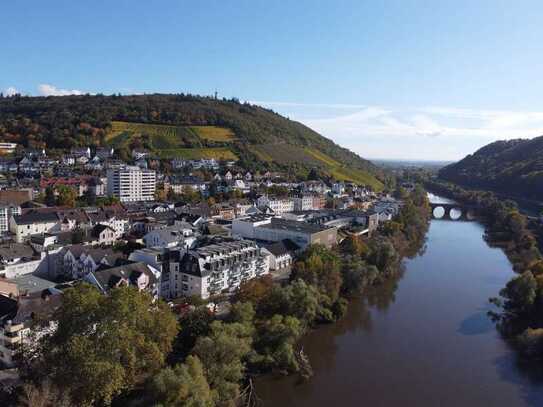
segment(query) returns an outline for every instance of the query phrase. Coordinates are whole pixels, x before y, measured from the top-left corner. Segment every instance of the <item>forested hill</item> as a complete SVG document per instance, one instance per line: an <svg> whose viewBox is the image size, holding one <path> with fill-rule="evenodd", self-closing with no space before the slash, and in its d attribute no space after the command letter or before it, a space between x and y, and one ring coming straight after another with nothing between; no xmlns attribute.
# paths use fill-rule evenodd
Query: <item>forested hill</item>
<svg viewBox="0 0 543 407"><path fill-rule="evenodd" d="M20 96L0 98L0 141L12 141L27 146L44 146L48 148L68 148L74 146L111 145L125 151L135 147L146 147L162 158L180 157L193 158L205 157L228 158L239 158L244 166L255 169L279 169L305 173L311 168L316 168L333 178L359 181L378 188L382 185L376 178L382 178L383 174L376 166L298 122L290 120L270 110L233 99L229 100L180 94L154 94L150 95L117 96L91 95L52 97L28 97Z"/></svg>
<svg viewBox="0 0 543 407"><path fill-rule="evenodd" d="M439 174L440 178L468 187L487 189L502 193L519 196L531 199L543 200L543 136L532 139L520 139L494 142L482 148L458 162L443 168Z"/></svg>

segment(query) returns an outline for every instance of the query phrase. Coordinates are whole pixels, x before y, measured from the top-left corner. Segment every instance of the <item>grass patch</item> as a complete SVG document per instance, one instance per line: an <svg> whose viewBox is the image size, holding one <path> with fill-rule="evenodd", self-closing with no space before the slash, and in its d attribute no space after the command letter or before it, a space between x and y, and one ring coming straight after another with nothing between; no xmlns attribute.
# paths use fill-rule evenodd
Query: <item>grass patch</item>
<svg viewBox="0 0 543 407"><path fill-rule="evenodd" d="M222 127L212 126L193 126L189 128L196 134L196 135L202 139L219 142L230 142L236 140L234 133L230 129Z"/></svg>
<svg viewBox="0 0 543 407"><path fill-rule="evenodd" d="M308 167L317 167L323 170L338 180L354 182L358 184L370 186L375 190L379 191L383 189L383 184L372 175L365 171L357 168L347 167L334 159L316 149L308 147L304 148L286 144L259 144L248 147L261 161L275 162L279 164L286 165L297 163L305 165Z"/></svg>
<svg viewBox="0 0 543 407"><path fill-rule="evenodd" d="M169 138L194 138L195 136L193 132L188 127L182 126L161 125L155 124L134 123L118 121L111 121L111 129L106 136L106 140L108 141L114 138L121 133L126 133L140 136L144 134L148 135L152 138L157 137L161 137L162 139Z"/></svg>
<svg viewBox="0 0 543 407"><path fill-rule="evenodd" d="M313 148L305 148L304 150L310 155L316 159L323 162L324 163L328 166L340 166L341 164L337 161L323 153Z"/></svg>

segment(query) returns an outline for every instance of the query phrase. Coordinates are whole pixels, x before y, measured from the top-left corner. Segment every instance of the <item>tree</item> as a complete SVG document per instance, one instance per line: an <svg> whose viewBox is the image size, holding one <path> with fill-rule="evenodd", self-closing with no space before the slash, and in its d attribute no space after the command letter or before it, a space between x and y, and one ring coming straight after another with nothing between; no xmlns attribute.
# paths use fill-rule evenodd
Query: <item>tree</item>
<svg viewBox="0 0 543 407"><path fill-rule="evenodd" d="M378 268L380 272L386 275L394 272L400 259L399 255L391 242L385 239L373 239L370 243L370 254L367 261Z"/></svg>
<svg viewBox="0 0 543 407"><path fill-rule="evenodd" d="M56 198L54 189L50 186L48 186L45 191L45 204L48 206L55 206L56 202Z"/></svg>
<svg viewBox="0 0 543 407"><path fill-rule="evenodd" d="M266 370L273 369L279 369L285 372L298 372L299 366L294 347L296 343L303 333L303 326L297 318L290 316L274 315L271 319L263 321L259 326L257 332L257 338L254 346L257 353L252 362L261 368Z"/></svg>
<svg viewBox="0 0 543 407"><path fill-rule="evenodd" d="M57 205L62 206L75 207L76 205L77 193L74 188L73 188L67 186L61 185L57 187L58 196L57 201Z"/></svg>
<svg viewBox="0 0 543 407"><path fill-rule="evenodd" d="M379 274L379 270L375 266L366 264L366 263L355 257L348 257L344 260L341 271L343 283L342 286L342 293L348 296L361 293L363 289L373 284L376 280Z"/></svg>
<svg viewBox="0 0 543 407"><path fill-rule="evenodd" d="M149 386L149 392L154 402L167 406L206 407L210 407L214 406L212 395L208 382L205 376L202 364L199 358L191 355L187 357L185 363L176 366L172 368L168 367L160 371L152 380Z"/></svg>
<svg viewBox="0 0 543 407"><path fill-rule="evenodd" d="M530 271L527 271L509 281L504 288L500 291L500 295L505 299L504 309L514 315L524 314L531 311L537 296L537 289L538 289L536 280Z"/></svg>
<svg viewBox="0 0 543 407"><path fill-rule="evenodd" d="M193 354L199 357L204 367L205 374L212 391L213 400L218 404L225 405L234 405L234 401L239 398L240 394L239 382L244 378L245 365L243 361L251 351L252 335L251 327L238 323L224 323L220 321L214 321L211 325L211 334L207 336L198 338Z"/></svg>
<svg viewBox="0 0 543 407"><path fill-rule="evenodd" d="M257 278L252 279L241 283L235 295L235 300L243 302L251 302L257 307L263 299L268 296L273 286L273 279L271 275L267 274L267 275Z"/></svg>
<svg viewBox="0 0 543 407"><path fill-rule="evenodd" d="M18 406L23 407L71 407L73 404L68 394L52 384L49 380L46 379L37 385L29 383L25 383L22 387L22 391L18 401Z"/></svg>
<svg viewBox="0 0 543 407"><path fill-rule="evenodd" d="M533 328L527 328L522 334L517 337L517 343L522 353L524 353L526 356L539 358L543 353L543 328L531 329Z"/></svg>
<svg viewBox="0 0 543 407"><path fill-rule="evenodd" d="M206 307L197 307L197 308L183 316L180 321L180 330L175 342L173 357L178 360L182 359L191 352L195 345L198 338L202 336L207 336L210 332L210 325L213 320L213 316Z"/></svg>
<svg viewBox="0 0 543 407"><path fill-rule="evenodd" d="M318 288L319 291L327 296L333 302L338 299L342 282L340 270L341 262L340 258L334 252L322 245L312 245L300 256L300 260L295 264L291 278L295 279L299 278L312 285Z"/></svg>
<svg viewBox="0 0 543 407"><path fill-rule="evenodd" d="M96 203L97 197L94 188L89 188L85 191L84 196L84 198L87 206L94 206Z"/></svg>
<svg viewBox="0 0 543 407"><path fill-rule="evenodd" d="M354 255L360 257L364 257L369 253L369 249L366 243L358 236L351 235L345 238L341 243L341 249L343 253Z"/></svg>
<svg viewBox="0 0 543 407"><path fill-rule="evenodd" d="M274 286L267 297L262 300L259 310L260 317L265 318L269 318L276 314L294 316L299 320L305 328L314 324L322 313L319 301L321 297L316 287L308 284L304 281L299 279L291 282L288 286L284 287Z"/></svg>
<svg viewBox="0 0 543 407"><path fill-rule="evenodd" d="M158 371L164 363L166 356L172 349L172 342L177 332L177 321L167 305L161 302L155 303L150 295L143 293L132 287L122 287L114 289L106 297L89 284L80 284L64 292L62 304L54 316L59 326L55 332L42 338L39 343L38 360L33 368L38 370L37 375L48 374L55 385L60 386L67 391L75 403L84 404L102 403L107 404L122 391L130 389L145 376Z"/></svg>

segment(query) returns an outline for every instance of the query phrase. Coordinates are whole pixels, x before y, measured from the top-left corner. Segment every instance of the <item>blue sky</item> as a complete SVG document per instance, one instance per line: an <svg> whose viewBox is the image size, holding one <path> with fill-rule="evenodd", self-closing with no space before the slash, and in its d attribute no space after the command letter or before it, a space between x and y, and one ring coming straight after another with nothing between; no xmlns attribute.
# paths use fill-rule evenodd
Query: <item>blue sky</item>
<svg viewBox="0 0 543 407"><path fill-rule="evenodd" d="M0 91L42 95L84 92L97 93L186 92L209 94L217 89L220 95L260 103L311 126L322 134L368 158L458 159L490 141L506 138L533 137L543 134L542 80L543 64L543 2L539 1L328 1L128 1L28 1L4 2L0 5Z"/></svg>

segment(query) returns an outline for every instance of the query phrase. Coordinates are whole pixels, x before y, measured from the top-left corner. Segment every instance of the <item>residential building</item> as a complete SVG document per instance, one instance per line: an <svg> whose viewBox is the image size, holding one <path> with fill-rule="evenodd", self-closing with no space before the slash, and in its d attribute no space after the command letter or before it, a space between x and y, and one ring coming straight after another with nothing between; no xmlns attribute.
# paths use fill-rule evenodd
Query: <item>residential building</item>
<svg viewBox="0 0 543 407"><path fill-rule="evenodd" d="M10 218L9 229L15 236L15 241L19 243L27 239L34 234L39 234L48 233L56 231L60 231L60 221L56 213L52 212L48 212L44 213L35 211L30 211L25 214L19 215L12 215Z"/></svg>
<svg viewBox="0 0 543 407"><path fill-rule="evenodd" d="M171 189L174 193L179 194L186 192L187 188L197 191L204 192L206 189L206 183L198 177L192 176L187 176L183 177L170 177L164 184L164 189L166 190Z"/></svg>
<svg viewBox="0 0 543 407"><path fill-rule="evenodd" d="M80 245L73 245L64 248L60 253L59 262L56 266L56 269L49 274L54 277L61 276L70 279L78 279L82 278L87 274L101 267L112 267L123 261L124 257L121 253L115 252L111 249L102 249L90 246Z"/></svg>
<svg viewBox="0 0 543 407"><path fill-rule="evenodd" d="M232 222L232 235L252 239L271 242L277 242L286 239L290 239L303 249L312 244L321 244L330 247L337 243L337 228L328 226L277 218L264 215L257 215L251 217L236 219Z"/></svg>
<svg viewBox="0 0 543 407"><path fill-rule="evenodd" d="M109 207L100 208L95 211L86 211L87 214L90 220L90 225L95 226L99 224L111 227L115 232L115 238L120 239L125 233L129 231L130 226L130 222L125 209L119 206L111 206Z"/></svg>
<svg viewBox="0 0 543 407"><path fill-rule="evenodd" d="M21 207L17 205L0 205L0 234L6 234L9 230L9 223L11 216L20 215L21 213Z"/></svg>
<svg viewBox="0 0 543 407"><path fill-rule="evenodd" d="M275 243L262 246L262 251L267 252L269 255L270 272L281 272L290 270L295 256L294 252L300 248L292 242L288 240L283 241L275 242Z"/></svg>
<svg viewBox="0 0 543 407"><path fill-rule="evenodd" d="M40 192L44 193L47 188L50 187L55 188L59 186L65 186L73 188L77 191L78 196L83 196L88 189L90 185L97 181L91 176L75 176L73 177L53 177L49 178L43 177L40 180Z"/></svg>
<svg viewBox="0 0 543 407"><path fill-rule="evenodd" d="M107 174L107 181L108 195L117 197L122 202L147 201L154 200L156 185L156 175L155 171L151 170L142 169L136 166L126 166L116 169L108 169Z"/></svg>
<svg viewBox="0 0 543 407"><path fill-rule="evenodd" d="M112 289L124 286L131 286L135 287L139 290L149 292L154 298L158 297L158 290L157 283L159 280L159 272L148 265L140 262L132 262L115 267L105 268L99 268L90 272L84 276L84 280L96 286L103 294L107 294Z"/></svg>
<svg viewBox="0 0 543 407"><path fill-rule="evenodd" d="M31 245L19 243L10 243L0 246L0 273L6 278L14 278L23 275L34 273L39 267L42 259L40 255L34 251Z"/></svg>
<svg viewBox="0 0 543 407"><path fill-rule="evenodd" d="M79 147L75 148L75 147L71 149L71 154L76 157L85 157L89 160L91 156L91 152L90 147Z"/></svg>
<svg viewBox="0 0 543 407"><path fill-rule="evenodd" d="M11 153L15 152L16 146L17 148L17 143L1 142L0 143L0 153L6 154L7 153Z"/></svg>
<svg viewBox="0 0 543 407"><path fill-rule="evenodd" d="M113 148L109 147L99 147L96 150L96 154L94 155L98 157L102 160L105 160L110 158L113 156L114 150Z"/></svg>
<svg viewBox="0 0 543 407"><path fill-rule="evenodd" d="M92 235L96 240L96 244L105 245L113 245L117 241L116 234L115 230L111 227L103 224L98 224L92 228Z"/></svg>
<svg viewBox="0 0 543 407"><path fill-rule="evenodd" d="M193 250L184 251L171 253L169 260L165 265L170 275L170 291L173 298L183 296L198 296L202 298L206 298L224 291L233 291L244 281L269 273L269 266L268 259L253 241L228 239L212 243Z"/></svg>
<svg viewBox="0 0 543 407"><path fill-rule="evenodd" d="M256 203L259 208L264 208L268 207L272 210L274 214L279 215L283 213L290 212L294 211L294 203L293 199L289 198L269 198L268 196L264 195L258 198Z"/></svg>
<svg viewBox="0 0 543 407"><path fill-rule="evenodd" d="M145 248L133 251L129 256L129 261L145 263L150 266L160 274L160 278L158 288L158 294L160 298L171 298L170 291L170 280L169 273L165 271L163 264L169 256L170 249L156 248ZM179 250L179 248L175 248L174 250Z"/></svg>
<svg viewBox="0 0 543 407"><path fill-rule="evenodd" d="M31 345L43 335L51 332L57 327L54 322L37 326L32 321L39 320L45 321L61 305L62 297L62 292L53 288L45 289L22 295L12 296L0 295L0 360L1 364L9 368L15 367L17 363L16 356L22 345Z"/></svg>
<svg viewBox="0 0 543 407"><path fill-rule="evenodd" d="M191 226L187 223L181 222L174 225L150 231L142 238L147 248L169 248L179 246L188 248L192 246L196 239Z"/></svg>
<svg viewBox="0 0 543 407"><path fill-rule="evenodd" d="M303 211L315 209L313 206L314 201L312 195L303 195L301 196L292 198L293 202L293 210L296 211Z"/></svg>
<svg viewBox="0 0 543 407"><path fill-rule="evenodd" d="M332 185L332 193L336 195L342 195L345 191L345 184L342 182L337 182Z"/></svg>

